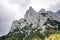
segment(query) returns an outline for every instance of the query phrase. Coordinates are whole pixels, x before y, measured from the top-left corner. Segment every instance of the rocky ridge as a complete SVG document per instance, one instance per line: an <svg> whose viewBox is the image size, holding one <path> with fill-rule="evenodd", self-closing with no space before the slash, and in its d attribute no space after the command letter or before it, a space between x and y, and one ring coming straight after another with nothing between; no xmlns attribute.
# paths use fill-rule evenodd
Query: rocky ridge
<svg viewBox="0 0 60 40"><path fill-rule="evenodd" d="M60 35L60 17L58 15L60 12L60 11L55 12L49 11L44 10L46 9L42 9L38 12L36 12L31 6L28 11L27 9L25 16L24 14L24 18L22 18L18 20L14 20L11 27L10 31L7 35L0 37L0 40L35 40L34 38L36 38L36 40L42 40L46 40L44 38L49 36L50 35L55 33L59 33Z"/></svg>
<svg viewBox="0 0 60 40"><path fill-rule="evenodd" d="M22 18L19 20L17 20L13 21L11 29L11 32L13 32L16 28L21 29L23 29L26 33L28 29L30 33L31 31L31 30L36 28L35 32L36 31L39 29L42 34L44 32L48 30L46 30L47 25L50 27L55 27L50 25L51 24L44 25L47 21L48 18L52 19L50 20L54 20L59 21L57 20L56 20L55 13L51 12L52 11L47 11L44 9L42 9L38 12L36 12L31 6L28 11L27 9L25 16L24 14L24 18ZM25 30L24 27L28 28ZM31 25L31 27L28 26Z"/></svg>

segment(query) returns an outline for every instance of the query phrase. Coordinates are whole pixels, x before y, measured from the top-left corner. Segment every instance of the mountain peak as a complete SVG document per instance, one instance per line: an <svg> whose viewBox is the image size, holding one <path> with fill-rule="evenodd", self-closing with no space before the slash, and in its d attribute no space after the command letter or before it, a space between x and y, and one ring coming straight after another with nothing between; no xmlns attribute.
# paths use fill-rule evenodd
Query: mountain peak
<svg viewBox="0 0 60 40"><path fill-rule="evenodd" d="M25 15L30 14L36 13L36 11L30 6L28 10L27 10Z"/></svg>
<svg viewBox="0 0 60 40"><path fill-rule="evenodd" d="M43 7L39 12L40 13L46 13L46 11Z"/></svg>
<svg viewBox="0 0 60 40"><path fill-rule="evenodd" d="M33 9L31 6L29 8L30 10Z"/></svg>
<svg viewBox="0 0 60 40"><path fill-rule="evenodd" d="M36 12L30 5L29 10L29 11Z"/></svg>

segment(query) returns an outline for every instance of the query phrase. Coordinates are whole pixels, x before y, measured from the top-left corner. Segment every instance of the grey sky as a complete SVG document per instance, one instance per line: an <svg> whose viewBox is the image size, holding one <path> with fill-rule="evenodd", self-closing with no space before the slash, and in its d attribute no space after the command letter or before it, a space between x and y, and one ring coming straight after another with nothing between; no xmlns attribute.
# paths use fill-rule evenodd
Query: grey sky
<svg viewBox="0 0 60 40"><path fill-rule="evenodd" d="M54 5L51 5L49 8L49 10L54 11L60 10L60 1Z"/></svg>
<svg viewBox="0 0 60 40"><path fill-rule="evenodd" d="M24 15L26 11L27 9L28 11L29 6L31 6L35 9L34 10L38 11L42 8L44 8L50 10L56 11L60 9L60 2L59 4L60 0L0 0L0 35L2 35L8 33L9 30L13 21L16 20L17 20L24 17Z"/></svg>

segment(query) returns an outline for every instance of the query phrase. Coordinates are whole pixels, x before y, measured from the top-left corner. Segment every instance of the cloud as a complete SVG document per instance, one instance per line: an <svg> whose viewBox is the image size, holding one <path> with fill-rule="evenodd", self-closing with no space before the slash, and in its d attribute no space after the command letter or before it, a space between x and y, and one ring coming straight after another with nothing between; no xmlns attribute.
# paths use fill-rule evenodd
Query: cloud
<svg viewBox="0 0 60 40"><path fill-rule="evenodd" d="M19 17L23 18L26 11L28 9L30 4L32 0L10 0L9 4L10 2L11 6L12 4L17 6L18 4L17 10L16 8L16 12L18 16Z"/></svg>
<svg viewBox="0 0 60 40"><path fill-rule="evenodd" d="M0 0L0 35L3 35L8 33L10 28L11 28L12 23L13 21L18 19L23 18L24 15L26 10L27 10L28 5L29 7L30 0L1 0L3 1Z"/></svg>
<svg viewBox="0 0 60 40"><path fill-rule="evenodd" d="M50 5L49 10L53 11L57 11L60 10L60 0L59 2L53 5Z"/></svg>
<svg viewBox="0 0 60 40"><path fill-rule="evenodd" d="M43 8L47 9L51 6L50 5L54 4L53 5L59 2L60 2L60 0L32 0L31 4L30 4L34 9L35 10L38 12L39 10Z"/></svg>
<svg viewBox="0 0 60 40"><path fill-rule="evenodd" d="M25 8L26 7L30 4L31 0L11 0L10 3L15 3L19 5L21 5L19 6Z"/></svg>
<svg viewBox="0 0 60 40"><path fill-rule="evenodd" d="M5 6L0 4L0 35L4 35L4 34L8 33L11 26L12 21L17 19L16 14L10 10L8 10L10 9Z"/></svg>

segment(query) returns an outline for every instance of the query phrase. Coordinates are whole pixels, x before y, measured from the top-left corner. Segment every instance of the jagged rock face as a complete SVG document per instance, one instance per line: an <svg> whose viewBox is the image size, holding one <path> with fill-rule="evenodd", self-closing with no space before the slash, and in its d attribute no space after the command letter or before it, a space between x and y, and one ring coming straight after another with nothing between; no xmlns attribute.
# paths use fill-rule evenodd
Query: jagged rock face
<svg viewBox="0 0 60 40"><path fill-rule="evenodd" d="M15 20L15 21L14 20L12 24L11 30L10 30L12 33L17 27L18 29L22 29L26 31L29 29L29 31L31 31L30 29L38 28L37 29L43 29L40 32L43 33L46 30L46 27L48 26L44 25L47 22L47 20L49 17L51 19L53 18L54 21L56 17L55 16L54 13L50 11L45 11L45 9L41 9L39 12L36 12L31 6L28 11L28 9L25 15L24 18L21 18L20 20ZM28 28L30 26L30 24L33 24L31 25L31 28ZM27 30L24 29L25 26L27 28ZM50 24L49 26L51 26ZM51 17L53 17L51 18Z"/></svg>
<svg viewBox="0 0 60 40"><path fill-rule="evenodd" d="M39 16L40 15L36 13L38 12L35 12L31 7L26 13L25 15L25 19L29 22L31 23L34 22L36 23L37 20ZM34 21L33 22L33 20L34 20Z"/></svg>
<svg viewBox="0 0 60 40"><path fill-rule="evenodd" d="M12 26L10 30L12 32L17 28L22 29L25 25L26 27L27 23L25 19L21 18L22 19L13 21Z"/></svg>
<svg viewBox="0 0 60 40"><path fill-rule="evenodd" d="M40 16L40 14L39 14L32 9L34 8L31 8L26 12L25 17L25 18L28 23L32 23L34 27L36 27L38 22L38 20Z"/></svg>
<svg viewBox="0 0 60 40"><path fill-rule="evenodd" d="M15 29L16 27L23 28L25 25L27 25L27 22L28 24L31 24L31 23L34 24L32 25L32 28L36 28L37 26L41 28L44 28L42 27L44 23L47 21L47 17L46 16L41 15L41 13L40 13L39 12L37 13L35 10L34 11L32 7L29 8L29 10L27 10L26 14L25 14L24 18L17 21L16 21L13 22L12 27L11 29ZM44 13L45 11L43 8L40 12ZM20 23L20 24L19 23ZM39 25L39 26L38 25Z"/></svg>

